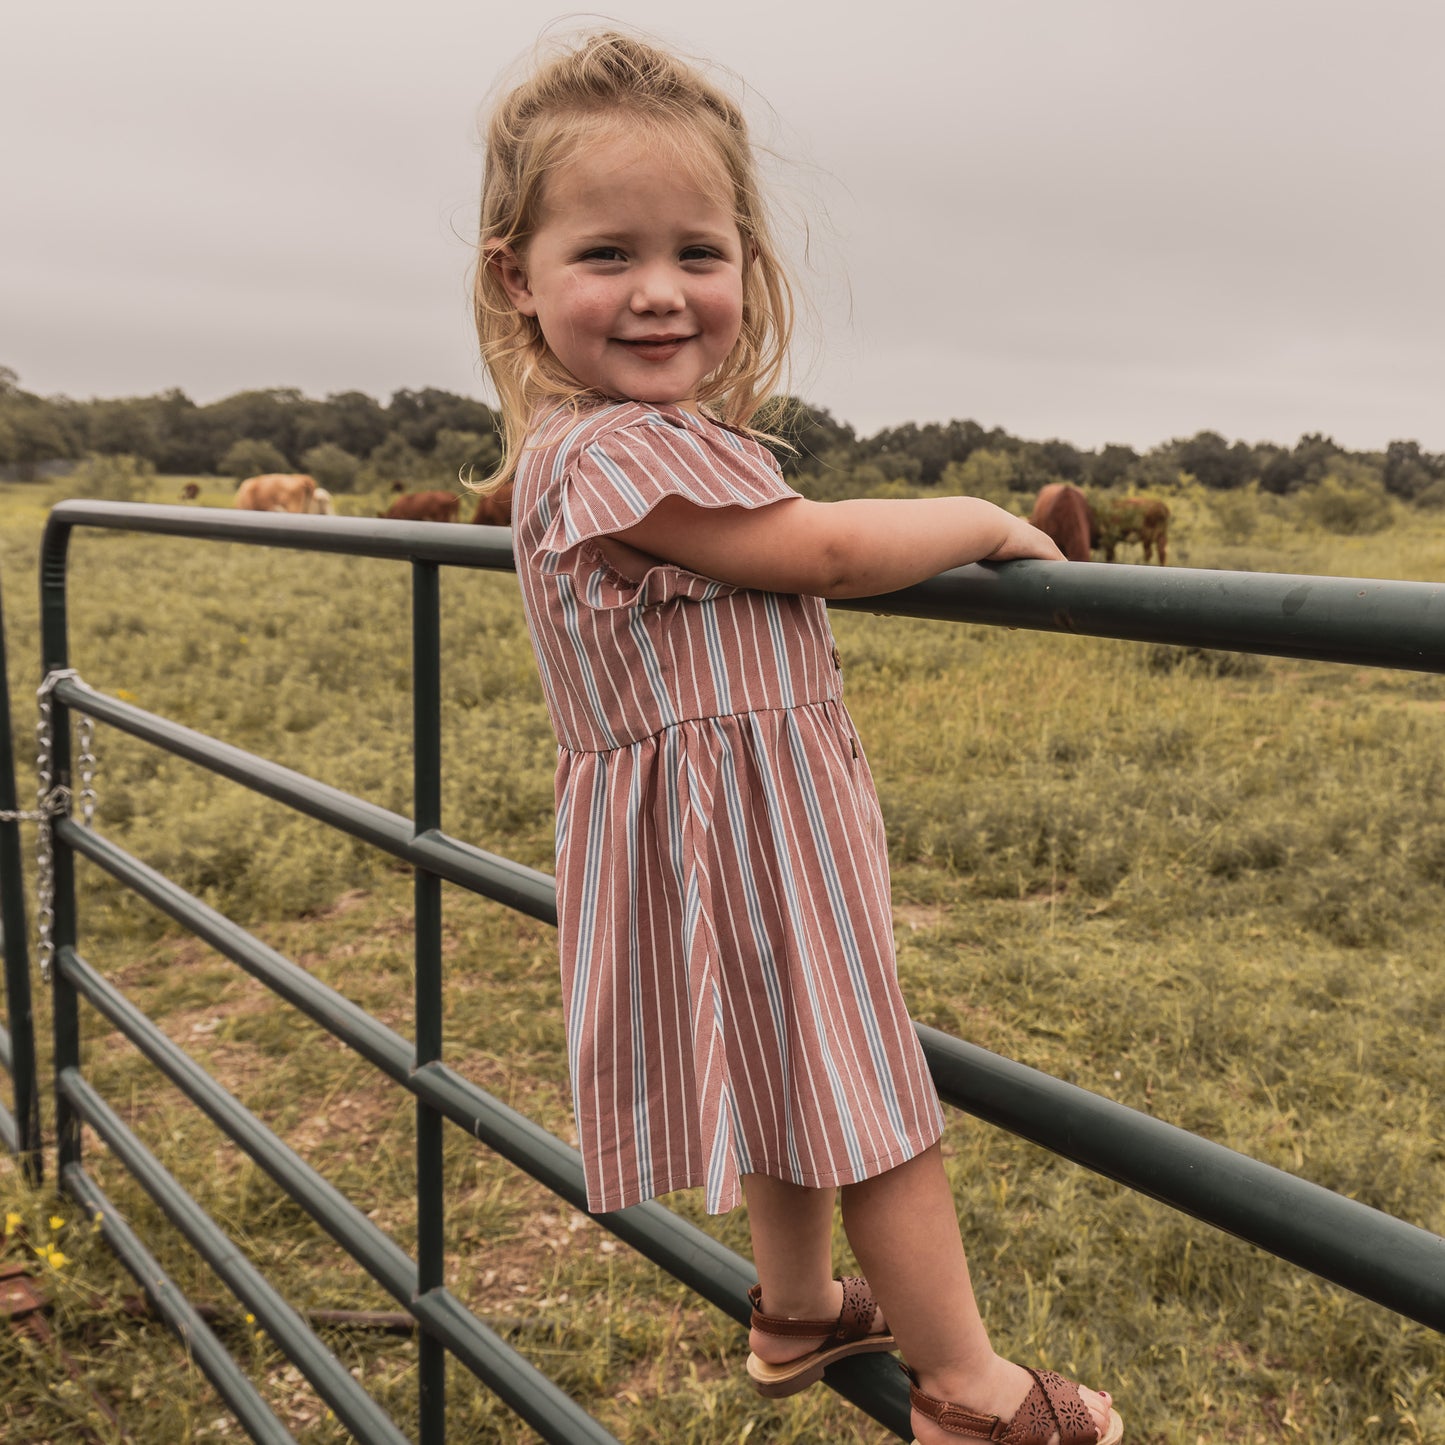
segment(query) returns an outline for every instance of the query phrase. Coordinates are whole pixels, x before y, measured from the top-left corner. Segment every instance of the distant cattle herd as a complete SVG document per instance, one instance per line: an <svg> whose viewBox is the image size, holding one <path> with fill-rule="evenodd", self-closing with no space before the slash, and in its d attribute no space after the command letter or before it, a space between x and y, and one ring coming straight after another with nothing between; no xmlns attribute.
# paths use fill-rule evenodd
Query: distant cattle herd
<svg viewBox="0 0 1445 1445"><path fill-rule="evenodd" d="M334 515L332 495L316 483L314 478L303 474L268 474L248 478L239 483L233 503L237 509L299 514ZM380 516L393 519L453 522L458 521L461 499L456 493L441 490L406 493L399 482L393 489L399 493ZM475 524L509 526L512 486L509 483L495 491L480 495L470 521ZM198 484L191 482L183 486L182 500L196 500L200 494Z"/></svg>
<svg viewBox="0 0 1445 1445"><path fill-rule="evenodd" d="M1169 510L1163 500L1139 497L1107 499L1092 503L1078 487L1063 482L1044 486L1036 500L1029 520L1050 536L1069 561L1090 561L1094 552L1102 552L1105 561L1114 563L1118 547L1125 542L1137 542L1142 546L1144 562L1149 564L1157 551L1159 565L1166 565Z"/></svg>
<svg viewBox="0 0 1445 1445"><path fill-rule="evenodd" d="M1081 489L1069 483L1054 483L1043 487L1033 506L1029 521L1051 536L1069 561L1089 561L1096 552L1112 563L1121 543L1139 542L1146 564L1157 554L1159 565L1166 565L1169 507L1160 499L1138 497L1089 500ZM298 474L269 474L245 479L237 489L234 505L241 509L324 515L334 514L332 496L310 476ZM434 490L407 493L399 482L393 488L397 494L381 517L451 523L458 521L462 499L454 491ZM471 524L510 526L511 483L493 492L481 494L470 520ZM181 493L184 500L195 500L200 493L196 483L187 483Z"/></svg>

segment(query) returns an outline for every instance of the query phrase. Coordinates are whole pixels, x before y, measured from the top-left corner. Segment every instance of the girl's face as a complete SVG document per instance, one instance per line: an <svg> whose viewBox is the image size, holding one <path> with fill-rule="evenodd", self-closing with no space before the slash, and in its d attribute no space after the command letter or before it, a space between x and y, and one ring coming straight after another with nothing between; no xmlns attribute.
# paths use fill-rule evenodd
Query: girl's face
<svg viewBox="0 0 1445 1445"><path fill-rule="evenodd" d="M666 149L624 137L594 143L583 155L559 168L547 182L539 225L522 254L503 249L493 261L515 307L537 320L551 353L583 386L610 397L693 407L700 383L723 363L738 340L742 319L744 249L728 200L730 191L720 162L713 185L697 179Z"/></svg>

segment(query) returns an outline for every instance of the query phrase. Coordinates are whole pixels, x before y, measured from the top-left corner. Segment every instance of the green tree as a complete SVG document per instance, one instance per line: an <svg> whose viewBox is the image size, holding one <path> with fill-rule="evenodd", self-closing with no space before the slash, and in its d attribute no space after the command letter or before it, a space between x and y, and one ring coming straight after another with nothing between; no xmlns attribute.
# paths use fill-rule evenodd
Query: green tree
<svg viewBox="0 0 1445 1445"><path fill-rule="evenodd" d="M1279 495L1285 495L1319 483L1341 451L1331 438L1318 434L1304 434L1293 448L1288 450L1271 447L1264 450L1259 471L1259 480L1263 490Z"/></svg>
<svg viewBox="0 0 1445 1445"><path fill-rule="evenodd" d="M93 403L88 410L88 444L91 451L102 454L143 456L153 461L159 448L157 429L145 403L139 400L124 399Z"/></svg>
<svg viewBox="0 0 1445 1445"><path fill-rule="evenodd" d="M399 434L415 451L431 453L438 435L443 430L470 431L485 435L498 431L495 417L490 408L479 401L434 388L425 388L419 391L401 390L393 394L387 409L388 429Z"/></svg>
<svg viewBox="0 0 1445 1445"><path fill-rule="evenodd" d="M275 388L237 393L205 407L208 421L213 428L219 455L223 457L233 442L250 439L266 441L287 457L300 454L295 442L298 415L306 401L301 392L293 388ZM223 465L219 469L225 474L230 470Z"/></svg>
<svg viewBox="0 0 1445 1445"><path fill-rule="evenodd" d="M1231 445L1215 432L1201 431L1191 438L1177 440L1171 444L1177 466L1192 475L1206 488L1222 490L1244 485L1254 472L1255 464L1252 449L1239 441Z"/></svg>
<svg viewBox="0 0 1445 1445"><path fill-rule="evenodd" d="M425 479L431 464L397 432L392 432L372 451L360 473L360 483L364 488L373 489L396 482L411 483Z"/></svg>
<svg viewBox="0 0 1445 1445"><path fill-rule="evenodd" d="M495 435L447 428L437 432L431 457L433 476L442 484L451 486L464 476L469 480L480 480L494 472L501 462L501 449Z"/></svg>
<svg viewBox="0 0 1445 1445"><path fill-rule="evenodd" d="M219 470L222 475L230 475L239 481L255 475L291 472L291 466L285 455L271 442L263 438L245 437L232 443L219 460Z"/></svg>
<svg viewBox="0 0 1445 1445"><path fill-rule="evenodd" d="M964 462L949 463L940 479L941 489L951 494L981 497L1002 506L1008 506L1013 492L1016 473L1015 458L1007 451L983 448L973 452Z"/></svg>
<svg viewBox="0 0 1445 1445"><path fill-rule="evenodd" d="M48 400L22 392L0 399L0 421L6 432L7 462L16 468L20 480L34 480L42 463L76 456L79 449L73 435L65 424L64 413Z"/></svg>
<svg viewBox="0 0 1445 1445"><path fill-rule="evenodd" d="M333 443L327 442L310 448L302 454L301 463L304 472L314 477L321 486L333 492L347 492L354 488L360 468L360 461L349 452Z"/></svg>
<svg viewBox="0 0 1445 1445"><path fill-rule="evenodd" d="M1386 450L1383 469L1383 482L1386 490L1392 495L1406 499L1413 499L1431 487L1432 482L1445 477L1445 457L1434 457L1422 451L1417 441L1391 441Z"/></svg>
<svg viewBox="0 0 1445 1445"><path fill-rule="evenodd" d="M1115 488L1123 485L1130 468L1140 459L1132 447L1120 444L1107 444L1095 455L1087 459L1086 467L1089 484L1100 488Z"/></svg>

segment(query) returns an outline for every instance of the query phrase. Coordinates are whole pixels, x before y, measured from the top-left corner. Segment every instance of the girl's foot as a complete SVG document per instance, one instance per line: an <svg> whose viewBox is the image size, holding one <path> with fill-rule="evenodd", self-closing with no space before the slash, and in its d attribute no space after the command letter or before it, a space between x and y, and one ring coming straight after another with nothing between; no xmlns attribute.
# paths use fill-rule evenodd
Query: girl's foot
<svg viewBox="0 0 1445 1445"><path fill-rule="evenodd" d="M754 1387L766 1397L777 1398L793 1394L820 1380L827 1365L855 1354L891 1351L896 1344L864 1280L856 1277L834 1280L816 1300L787 1300L788 1315L765 1314L759 1288L749 1291L753 1306L747 1372Z"/></svg>
<svg viewBox="0 0 1445 1445"><path fill-rule="evenodd" d="M983 1418L994 1417L1012 1423L1035 1387L1035 1376L1020 1366L994 1355L992 1365L983 1372L970 1374L967 1378L932 1377L914 1381L916 1390L938 1403L943 1402ZM1115 1445L1122 1437L1122 1423L1107 1392L1096 1392L1082 1386L1071 1386L1064 1392L1062 1410L1071 1417L1079 1414L1073 1400L1076 1396L1095 1431L1099 1445ZM950 1429L930 1412L918 1408L916 1397L911 1419L916 1445L958 1445L960 1438L989 1438L983 1430L971 1435ZM1059 1430L1038 1436L1038 1445L1059 1445ZM1043 1419L1052 1418L1046 1406ZM1079 1416L1077 1424L1081 1426L1086 1422Z"/></svg>

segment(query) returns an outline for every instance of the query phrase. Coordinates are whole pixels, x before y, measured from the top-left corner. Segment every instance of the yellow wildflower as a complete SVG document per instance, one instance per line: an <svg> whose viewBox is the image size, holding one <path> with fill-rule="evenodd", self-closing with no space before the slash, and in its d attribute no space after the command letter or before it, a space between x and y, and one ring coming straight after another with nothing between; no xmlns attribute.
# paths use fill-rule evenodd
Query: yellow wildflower
<svg viewBox="0 0 1445 1445"><path fill-rule="evenodd" d="M255 1323L255 1315L249 1312L244 1315L244 1322L249 1325Z"/></svg>
<svg viewBox="0 0 1445 1445"><path fill-rule="evenodd" d="M62 1269L68 1262L68 1257L62 1252L58 1250L52 1250L47 1257L49 1264L56 1269Z"/></svg>
<svg viewBox="0 0 1445 1445"><path fill-rule="evenodd" d="M53 1231L57 1231L63 1227L66 1222L63 1217L51 1215L48 1220L49 1227Z"/></svg>
<svg viewBox="0 0 1445 1445"><path fill-rule="evenodd" d="M6 1236L17 1231L23 1223L23 1218L19 1213L11 1212L7 1212L5 1219L5 1227L4 1232Z"/></svg>

